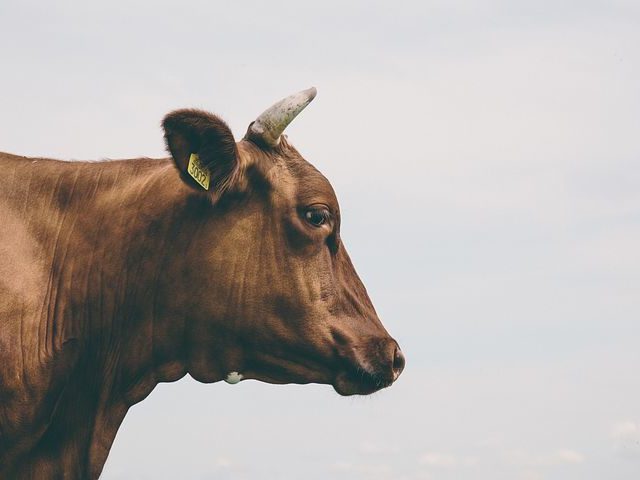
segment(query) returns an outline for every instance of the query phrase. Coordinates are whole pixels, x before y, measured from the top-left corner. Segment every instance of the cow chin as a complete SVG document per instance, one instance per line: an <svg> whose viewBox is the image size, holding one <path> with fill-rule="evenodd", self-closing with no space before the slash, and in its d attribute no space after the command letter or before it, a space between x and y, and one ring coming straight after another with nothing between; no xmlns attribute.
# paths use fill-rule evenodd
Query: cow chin
<svg viewBox="0 0 640 480"><path fill-rule="evenodd" d="M394 381L386 379L381 376L371 374L361 368L356 371L339 373L333 383L333 387L336 392L342 396L363 395L368 395L376 392L391 385Z"/></svg>

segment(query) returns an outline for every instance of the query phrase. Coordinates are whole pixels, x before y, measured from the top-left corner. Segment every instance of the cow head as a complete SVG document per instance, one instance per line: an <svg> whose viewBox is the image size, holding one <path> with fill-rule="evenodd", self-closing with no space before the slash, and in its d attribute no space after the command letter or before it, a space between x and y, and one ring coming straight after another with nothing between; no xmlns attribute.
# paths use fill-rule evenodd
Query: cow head
<svg viewBox="0 0 640 480"><path fill-rule="evenodd" d="M189 239L183 242L180 263L171 274L181 286L173 282L166 302L178 315L184 315L188 339L187 366L189 373L200 381L210 382L226 378L229 382L250 378L272 383L329 383L342 395L367 394L392 384L404 368L404 358L396 342L383 327L351 262L340 236L340 211L334 191L326 178L304 159L282 134L285 127L316 96L313 88L284 99L263 113L250 126L244 139L237 143L227 125L217 116L198 110L177 110L166 116L163 123L168 148L184 182L185 216L197 225Z"/></svg>

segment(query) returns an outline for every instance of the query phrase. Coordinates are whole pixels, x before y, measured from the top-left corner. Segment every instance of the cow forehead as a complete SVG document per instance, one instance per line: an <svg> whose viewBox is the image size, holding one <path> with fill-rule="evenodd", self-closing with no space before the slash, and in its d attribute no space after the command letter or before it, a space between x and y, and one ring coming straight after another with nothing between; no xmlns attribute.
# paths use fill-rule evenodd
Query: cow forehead
<svg viewBox="0 0 640 480"><path fill-rule="evenodd" d="M300 153L283 138L279 146L271 151L265 151L249 142L239 142L239 150L246 164L258 168L276 191L290 199L294 199L300 204L324 203L334 211L339 209L336 195L333 188L327 178L310 163L300 155Z"/></svg>
<svg viewBox="0 0 640 480"><path fill-rule="evenodd" d="M334 211L338 211L338 202L333 188L327 178L310 163L302 157L298 151L291 145L287 142L286 137L282 141L281 149L288 168L295 180L297 187L297 201L302 204L322 203L326 204Z"/></svg>
<svg viewBox="0 0 640 480"><path fill-rule="evenodd" d="M338 210L338 202L333 188L330 183L317 169L307 162L303 160L304 164L297 164L293 169L297 185L297 197L299 202L303 204L324 203L336 211Z"/></svg>

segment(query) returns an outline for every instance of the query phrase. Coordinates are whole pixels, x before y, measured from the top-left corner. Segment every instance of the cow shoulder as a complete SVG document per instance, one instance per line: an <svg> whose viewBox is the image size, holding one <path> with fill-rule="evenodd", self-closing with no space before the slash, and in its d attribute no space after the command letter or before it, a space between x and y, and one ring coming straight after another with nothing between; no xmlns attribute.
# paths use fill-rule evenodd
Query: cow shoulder
<svg viewBox="0 0 640 480"><path fill-rule="evenodd" d="M14 450L27 448L30 439L34 439L44 431L55 409L57 401L77 358L78 342L55 324L47 321L47 293L50 289L50 263L30 225L44 212L37 210L29 211L18 202L20 194L11 166L3 162L0 155L0 165L3 169L0 178L0 217L2 221L0 228L0 366L0 396L2 407L0 411L0 464L7 463Z"/></svg>

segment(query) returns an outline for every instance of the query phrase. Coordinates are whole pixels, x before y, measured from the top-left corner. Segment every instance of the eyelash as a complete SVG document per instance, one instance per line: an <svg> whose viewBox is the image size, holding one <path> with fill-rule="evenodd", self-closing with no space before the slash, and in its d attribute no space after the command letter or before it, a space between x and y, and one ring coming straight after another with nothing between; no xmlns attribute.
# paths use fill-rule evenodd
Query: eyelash
<svg viewBox="0 0 640 480"><path fill-rule="evenodd" d="M315 227L320 227L328 223L331 218L331 214L326 207L318 207L314 208L310 208L305 211L304 216L305 220L309 223Z"/></svg>

